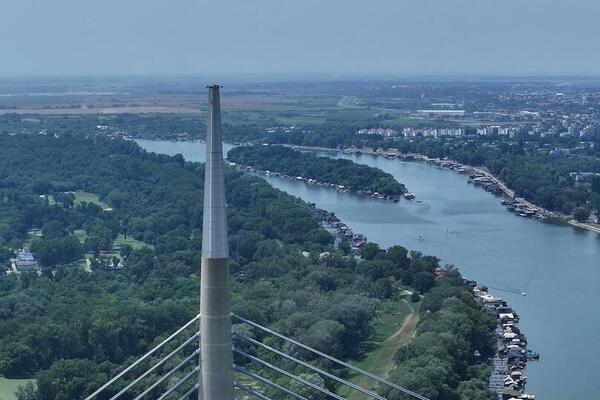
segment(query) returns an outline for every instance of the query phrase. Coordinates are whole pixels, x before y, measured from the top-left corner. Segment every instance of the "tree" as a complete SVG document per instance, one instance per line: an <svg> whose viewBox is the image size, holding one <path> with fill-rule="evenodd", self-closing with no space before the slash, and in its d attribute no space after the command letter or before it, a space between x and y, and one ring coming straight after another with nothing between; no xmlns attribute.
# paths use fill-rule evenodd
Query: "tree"
<svg viewBox="0 0 600 400"><path fill-rule="evenodd" d="M360 250L360 255L366 260L373 260L381 251L381 250L378 244L371 242L367 242Z"/></svg>
<svg viewBox="0 0 600 400"><path fill-rule="evenodd" d="M83 249L78 239L72 235L64 237L56 237L48 239L45 236L41 238L37 238L32 241L31 248L35 255L44 266L51 267L64 263L75 261L83 257Z"/></svg>
<svg viewBox="0 0 600 400"><path fill-rule="evenodd" d="M576 221L581 222L587 222L589 218L590 214L590 210L588 208L584 207L579 207L574 210L573 215Z"/></svg>
<svg viewBox="0 0 600 400"><path fill-rule="evenodd" d="M290 389L294 392L306 398L313 400L323 400L328 398L329 396L316 389L314 389L307 385L294 380L292 381ZM304 373L299 375L300 378L311 383L316 386L325 389L325 382L323 378L319 375L315 373Z"/></svg>
<svg viewBox="0 0 600 400"><path fill-rule="evenodd" d="M127 259L133 250L133 248L131 245L127 244L126 244L121 247L120 254L123 259Z"/></svg>
<svg viewBox="0 0 600 400"><path fill-rule="evenodd" d="M435 280L435 276L428 272L420 272L415 275L413 286L415 287L415 289L422 293L429 291L434 285Z"/></svg>
<svg viewBox="0 0 600 400"><path fill-rule="evenodd" d="M592 176L591 181L591 190L595 193L600 194L600 176Z"/></svg>
<svg viewBox="0 0 600 400"><path fill-rule="evenodd" d="M337 357L342 356L343 345L342 342L345 329L343 325L336 321L328 320L322 320L311 326L304 337L304 343L320 351L326 352L331 355Z"/></svg>
<svg viewBox="0 0 600 400"><path fill-rule="evenodd" d="M404 268L408 265L410 261L408 257L408 253L407 249L401 246L397 245L391 247L386 251L385 258L392 262L396 266L400 268Z"/></svg>
<svg viewBox="0 0 600 400"><path fill-rule="evenodd" d="M17 400L36 400L38 396L36 386L31 382L26 383L28 384L18 386L18 387L15 393Z"/></svg>
<svg viewBox="0 0 600 400"><path fill-rule="evenodd" d="M415 303L420 301L421 298L418 292L419 291L414 290L411 294L410 298L411 302Z"/></svg>
<svg viewBox="0 0 600 400"><path fill-rule="evenodd" d="M67 235L68 231L63 223L57 220L53 220L45 224L42 229L42 234L45 239L61 238Z"/></svg>
<svg viewBox="0 0 600 400"><path fill-rule="evenodd" d="M74 193L70 192L65 193L63 192L59 192L54 194L53 193L53 198L57 203L65 208L71 208L74 206L75 202L75 197Z"/></svg>
<svg viewBox="0 0 600 400"><path fill-rule="evenodd" d="M478 400L496 400L498 395L488 389L488 386L485 381L480 380L476 379L472 379L468 381L461 382L458 388L458 392L461 398L461 399Z"/></svg>

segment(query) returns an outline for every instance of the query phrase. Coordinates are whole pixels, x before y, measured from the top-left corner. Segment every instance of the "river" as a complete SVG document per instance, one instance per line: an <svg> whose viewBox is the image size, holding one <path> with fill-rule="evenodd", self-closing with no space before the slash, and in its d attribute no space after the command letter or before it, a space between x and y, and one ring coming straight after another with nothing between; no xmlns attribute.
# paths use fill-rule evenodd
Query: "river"
<svg viewBox="0 0 600 400"><path fill-rule="evenodd" d="M588 400L600 396L600 380L596 375L600 368L600 236L595 233L523 218L507 212L500 204L501 199L467 183L467 177L426 163L391 160L376 156L333 153L321 154L345 158L379 168L392 174L414 194L419 202L401 201L397 203L379 201L356 195L338 192L321 187L274 177L265 178L275 187L335 213L355 231L366 234L369 240L386 247L397 244L440 257L443 263L456 265L464 275L490 287L493 294L507 299L521 317L520 327L527 336L529 347L541 354L540 362L530 362L525 371L529 378L527 390L543 400ZM181 154L189 161L204 161L204 143L138 140L140 145L150 151L167 154ZM234 146L226 144L225 152ZM526 296L517 293L526 292Z"/></svg>

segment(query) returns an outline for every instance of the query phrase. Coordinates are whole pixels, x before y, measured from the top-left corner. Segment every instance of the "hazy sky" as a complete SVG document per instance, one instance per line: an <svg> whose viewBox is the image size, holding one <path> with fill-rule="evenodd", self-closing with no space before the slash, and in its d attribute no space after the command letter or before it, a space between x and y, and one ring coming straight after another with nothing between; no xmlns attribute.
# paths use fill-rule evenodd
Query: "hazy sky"
<svg viewBox="0 0 600 400"><path fill-rule="evenodd" d="M322 73L453 74L600 74L600 0L265 0L0 0L0 75L141 74L186 73Z"/></svg>

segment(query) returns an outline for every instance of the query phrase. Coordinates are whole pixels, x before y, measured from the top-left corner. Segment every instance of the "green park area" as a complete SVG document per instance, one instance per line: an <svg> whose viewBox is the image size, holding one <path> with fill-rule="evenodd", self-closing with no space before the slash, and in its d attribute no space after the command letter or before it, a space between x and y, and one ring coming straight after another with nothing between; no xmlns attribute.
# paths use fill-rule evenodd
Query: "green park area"
<svg viewBox="0 0 600 400"><path fill-rule="evenodd" d="M35 379L8 379L0 376L0 400L17 400L15 393L18 387L26 384L29 382L34 382L35 384Z"/></svg>
<svg viewBox="0 0 600 400"><path fill-rule="evenodd" d="M110 208L106 203L102 202L96 194L82 191L76 191L72 193L75 195L74 204L80 204L84 202L92 203L97 205L104 209ZM48 200L50 204L55 204L56 201L52 195L48 195Z"/></svg>
<svg viewBox="0 0 600 400"><path fill-rule="evenodd" d="M123 234L119 234L115 240L114 242L114 246L118 248L122 248L123 246L127 245L131 246L134 250L138 250L144 247L154 248L153 247L153 245L147 244L141 241L137 240L131 236L127 236L126 238Z"/></svg>
<svg viewBox="0 0 600 400"><path fill-rule="evenodd" d="M412 303L407 299L385 301L382 311L373 324L373 331L369 339L361 344L364 356L351 364L383 378L388 378L389 371L395 367L394 356L398 348L408 343L413 336L417 325L419 303ZM349 380L353 383L368 389L375 389L378 383L367 377L352 373ZM346 387L341 387L339 393L349 399L360 399L363 395Z"/></svg>

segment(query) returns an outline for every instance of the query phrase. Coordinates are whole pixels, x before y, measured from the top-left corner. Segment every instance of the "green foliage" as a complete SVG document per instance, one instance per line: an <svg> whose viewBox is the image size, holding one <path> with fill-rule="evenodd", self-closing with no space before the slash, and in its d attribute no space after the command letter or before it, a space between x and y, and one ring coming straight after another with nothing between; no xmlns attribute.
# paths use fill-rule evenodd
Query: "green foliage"
<svg viewBox="0 0 600 400"><path fill-rule="evenodd" d="M378 244L371 242L367 242L360 250L360 256L366 260L373 260L381 251L381 250Z"/></svg>
<svg viewBox="0 0 600 400"><path fill-rule="evenodd" d="M36 385L31 382L28 382L27 384L19 386L17 389L16 393L15 393L17 400L37 400L38 398Z"/></svg>
<svg viewBox="0 0 600 400"><path fill-rule="evenodd" d="M50 267L78 260L83 256L83 249L78 239L72 235L60 237L52 237L48 238L44 237L34 239L31 244L31 249L39 260L43 266Z"/></svg>
<svg viewBox="0 0 600 400"><path fill-rule="evenodd" d="M410 298L411 302L415 303L420 301L421 299L419 292L415 291L414 290L411 294Z"/></svg>
<svg viewBox="0 0 600 400"><path fill-rule="evenodd" d="M324 400L329 397L325 394L302 383L296 381L292 381L290 389L294 392L306 398L313 400ZM299 375L300 378L313 384L321 388L325 388L325 382L323 378L319 375L315 373L304 373Z"/></svg>
<svg viewBox="0 0 600 400"><path fill-rule="evenodd" d="M395 180L393 176L379 169L347 160L315 156L314 154L301 152L287 147L277 146L240 146L229 151L228 159L233 162L244 165L249 165L261 170L277 172L294 177L300 176L309 179L314 179L320 182L344 186L354 192L366 191L375 192L386 195L399 195L406 192L405 186Z"/></svg>
<svg viewBox="0 0 600 400"><path fill-rule="evenodd" d="M576 221L581 222L587 222L590 216L590 210L586 207L579 207L574 210L573 215Z"/></svg>
<svg viewBox="0 0 600 400"><path fill-rule="evenodd" d="M74 206L75 202L75 194L70 192L68 193L63 193L59 192L52 195L54 201L65 208L71 208Z"/></svg>
<svg viewBox="0 0 600 400"><path fill-rule="evenodd" d="M490 370L484 365L479 365L474 353L478 350L485 358L494 354L496 342L494 332L496 325L496 316L477 302L472 291L465 286L458 272L450 270L445 277L438 280L434 288L425 294L421 307L423 312L417 328L417 336L406 346L399 349L395 357L397 368L391 372L391 378L396 382L433 400L452 399L474 399L491 400L496 396L486 388ZM389 399L405 399L401 393L391 391L387 394Z"/></svg>
<svg viewBox="0 0 600 400"><path fill-rule="evenodd" d="M0 374L13 377L38 376L38 400L83 398L132 360L197 313L198 270L201 247L203 166L176 158L146 153L130 142L97 138L65 137L0 137L0 177L0 214L8 224L0 224L0 243L23 242L31 228L41 228L42 236L33 240L32 248L42 263L54 269L52 273L26 273L0 276ZM423 292L429 291L438 259L395 246L386 251L373 244L365 261L349 257L333 248L333 238L323 228L308 205L269 186L264 180L229 170L226 175L232 275L232 305L236 313L340 357L356 357L359 344L370 336L372 322L381 310L381 300L392 296L398 283L418 285ZM151 245L134 249L124 244L121 248L125 266L121 272L108 267L109 258L96 258L91 274L78 265L63 265L81 256L81 246L72 232L84 230L86 249L97 253L110 248L116 237L133 238ZM61 190L95 193L114 209L110 213L87 201L70 207L50 203L31 189L42 180ZM458 331L448 342L468 348L457 334L465 332L485 355L485 341L477 329L470 329L470 313L456 324ZM444 303L445 296L426 297L422 304L434 313L443 306L453 319L460 304ZM453 285L436 285L433 290L452 294L472 307L461 281ZM437 322L446 329L450 319L440 316L421 326L435 335ZM472 360L467 351L453 363L466 370ZM330 257L302 257L301 250L309 250L314 254L328 250ZM456 392L459 383L455 378L446 393ZM462 379L462 370L454 373ZM23 154L24 147L32 150Z"/></svg>
<svg viewBox="0 0 600 400"><path fill-rule="evenodd" d="M0 232L2 243L26 239L29 229L40 228L43 235L34 239L31 247L43 264L54 269L54 273L0 276L0 374L15 377L38 375L40 399L80 398L98 386L131 358L145 352L154 341L182 324L197 312L198 272L202 219L202 165L182 162L170 157L147 154L132 143L119 140L89 139L74 137L2 137L0 141L3 149L0 165L4 183L0 189L0 211L9 223ZM332 247L333 237L324 230L311 209L302 202L274 189L261 179L229 170L226 177L235 311L265 324L288 326L288 334L298 339L304 338L323 348L334 344L337 355L351 355L368 335L370 324L379 309L379 302L356 282L354 272L356 260L339 257ZM110 247L118 234L146 241L154 247L136 248L121 246L125 267L121 272L109 268L109 258L98 257L92 263L92 273L85 272L80 265L63 265L81 256L81 245L73 234L76 230L85 241L84 246L95 254ZM67 190L96 193L114 209L107 213L96 205L84 202L70 207L50 203L31 191L31 175ZM332 252L332 256L317 263L300 255L303 249ZM310 324L294 324L300 315L310 315ZM18 164L19 168L6 168L10 163ZM23 156L22 147L32 149Z"/></svg>

